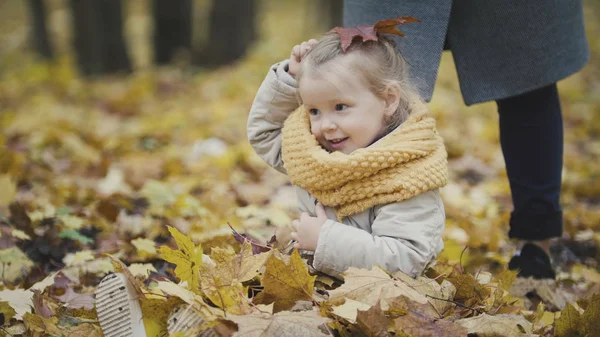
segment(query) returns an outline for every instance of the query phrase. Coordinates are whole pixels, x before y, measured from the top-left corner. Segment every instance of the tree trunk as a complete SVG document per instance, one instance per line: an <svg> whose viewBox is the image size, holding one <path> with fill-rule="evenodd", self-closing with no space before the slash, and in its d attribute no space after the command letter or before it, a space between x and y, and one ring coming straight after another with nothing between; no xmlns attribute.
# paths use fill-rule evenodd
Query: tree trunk
<svg viewBox="0 0 600 337"><path fill-rule="evenodd" d="M53 52L49 42L46 24L46 8L43 0L29 0L32 28L31 35L31 39L34 51L46 59L53 59Z"/></svg>
<svg viewBox="0 0 600 337"><path fill-rule="evenodd" d="M335 27L343 25L343 0L313 0L309 2L311 16L316 26L321 30L328 31Z"/></svg>
<svg viewBox="0 0 600 337"><path fill-rule="evenodd" d="M154 37L154 48L155 62L162 65L169 63L177 51L184 49L191 50L192 16L192 0L153 0L153 13L155 26Z"/></svg>
<svg viewBox="0 0 600 337"><path fill-rule="evenodd" d="M255 39L256 35L255 19L256 15L256 0L213 0L210 18L208 43L198 54L196 60L196 64L204 66L218 66L227 64L238 59L243 56L248 48Z"/></svg>
<svg viewBox="0 0 600 337"><path fill-rule="evenodd" d="M121 0L95 0L91 1L77 0L70 1L74 24L74 42L80 70L85 76L91 76L121 72L131 72L131 65L126 50L123 33L122 4Z"/></svg>
<svg viewBox="0 0 600 337"><path fill-rule="evenodd" d="M332 28L343 25L343 0L328 0L329 4L330 26L330 28Z"/></svg>

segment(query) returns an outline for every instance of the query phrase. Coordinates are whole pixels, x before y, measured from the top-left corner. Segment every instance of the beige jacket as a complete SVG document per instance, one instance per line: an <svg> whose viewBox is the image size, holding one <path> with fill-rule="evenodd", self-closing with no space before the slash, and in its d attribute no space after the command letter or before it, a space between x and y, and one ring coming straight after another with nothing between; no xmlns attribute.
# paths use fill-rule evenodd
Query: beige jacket
<svg viewBox="0 0 600 337"><path fill-rule="evenodd" d="M329 219L323 225L319 235L317 248L314 254L313 268L333 276L338 276L349 267L368 268L379 265L391 272L401 271L412 276L417 276L443 249L442 233L445 223L445 213L443 204L438 190L433 190L401 202L379 205L345 218L338 223L333 208L325 207ZM298 108L297 83L293 77L287 73L287 60L272 66L258 91L250 112L247 131L249 141L259 156L278 171L285 173L281 153L281 130L288 115ZM307 212L315 216L316 199L305 190L297 186L297 193L300 212Z"/></svg>

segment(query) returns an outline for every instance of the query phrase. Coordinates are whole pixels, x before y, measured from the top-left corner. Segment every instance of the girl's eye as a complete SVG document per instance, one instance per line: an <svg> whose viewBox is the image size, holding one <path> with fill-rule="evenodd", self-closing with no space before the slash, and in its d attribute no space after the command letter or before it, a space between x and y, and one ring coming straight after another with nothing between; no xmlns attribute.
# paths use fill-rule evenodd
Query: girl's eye
<svg viewBox="0 0 600 337"><path fill-rule="evenodd" d="M348 106L345 104L336 104L335 109L337 111L341 111L347 108Z"/></svg>
<svg viewBox="0 0 600 337"><path fill-rule="evenodd" d="M319 114L319 110L317 109L310 109L309 111L310 115L311 115L315 116Z"/></svg>

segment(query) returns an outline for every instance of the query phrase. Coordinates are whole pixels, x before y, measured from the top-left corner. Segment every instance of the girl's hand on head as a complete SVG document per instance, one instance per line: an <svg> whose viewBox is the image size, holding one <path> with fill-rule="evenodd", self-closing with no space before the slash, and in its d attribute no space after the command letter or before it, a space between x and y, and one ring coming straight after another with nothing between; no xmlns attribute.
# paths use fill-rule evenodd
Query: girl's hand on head
<svg viewBox="0 0 600 337"><path fill-rule="evenodd" d="M300 64L302 60L308 51L312 49L318 42L316 39L311 39L311 40L303 42L299 45L294 46L291 53L288 73L293 76L297 74L300 68Z"/></svg>
<svg viewBox="0 0 600 337"><path fill-rule="evenodd" d="M299 220L292 221L292 226L295 231L291 233L291 238L296 241L294 248L303 250L316 251L320 231L322 226L328 218L325 211L324 207L321 203L317 203L315 211L316 211L316 217L311 216L309 213L305 212L301 213Z"/></svg>

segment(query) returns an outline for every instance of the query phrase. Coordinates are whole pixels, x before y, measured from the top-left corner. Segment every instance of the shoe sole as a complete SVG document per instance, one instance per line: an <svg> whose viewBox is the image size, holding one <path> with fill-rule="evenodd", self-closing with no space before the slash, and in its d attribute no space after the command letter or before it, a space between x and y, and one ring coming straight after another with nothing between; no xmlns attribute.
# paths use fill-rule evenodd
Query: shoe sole
<svg viewBox="0 0 600 337"><path fill-rule="evenodd" d="M147 337L143 321L141 308L135 290L124 274L119 273L116 273L105 276L98 286L95 293L96 299L96 309L100 326L105 337L122 337L126 336L137 337Z"/></svg>
<svg viewBox="0 0 600 337"><path fill-rule="evenodd" d="M205 324L205 321L197 310L189 305L185 304L174 308L169 317L167 323L167 330L171 335L177 332L184 332L185 337L220 337L213 329L207 329L198 334L196 333L201 326Z"/></svg>

